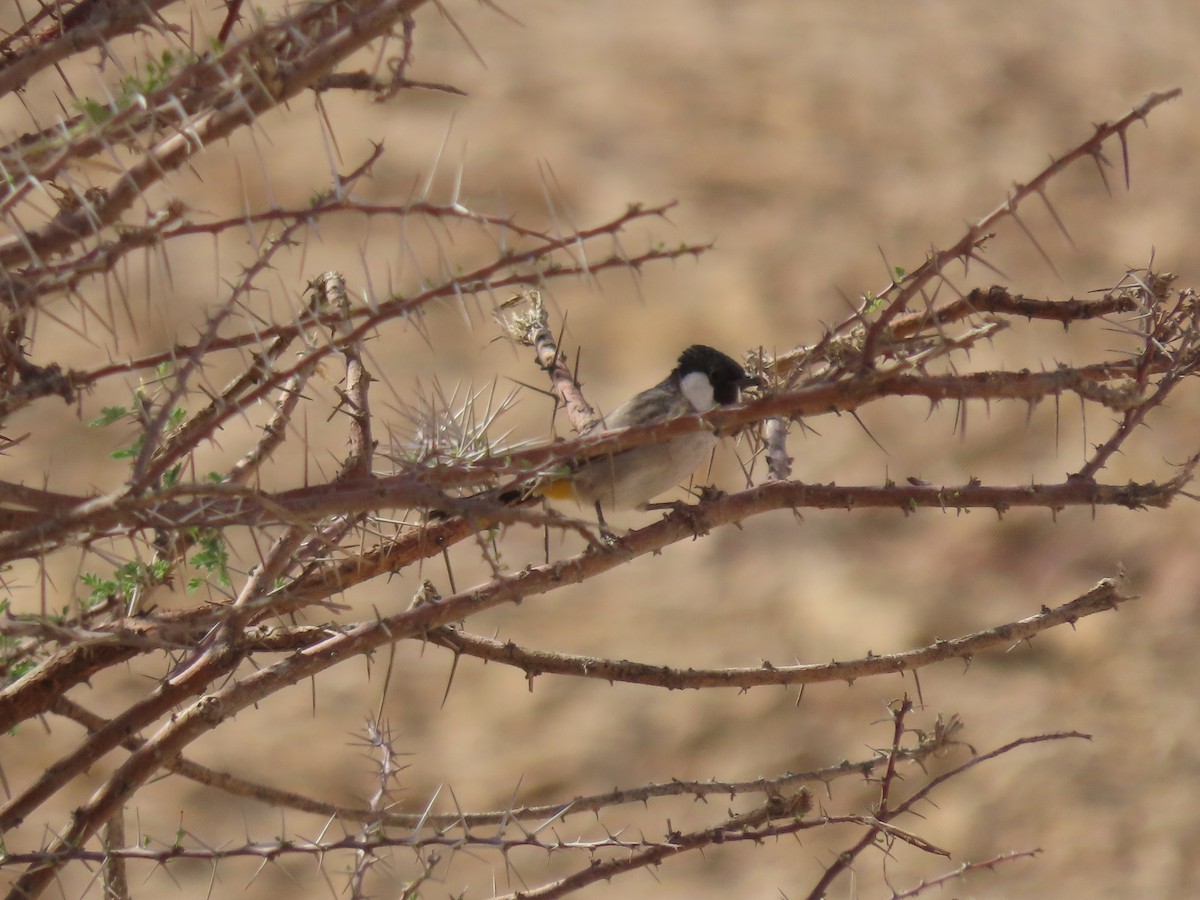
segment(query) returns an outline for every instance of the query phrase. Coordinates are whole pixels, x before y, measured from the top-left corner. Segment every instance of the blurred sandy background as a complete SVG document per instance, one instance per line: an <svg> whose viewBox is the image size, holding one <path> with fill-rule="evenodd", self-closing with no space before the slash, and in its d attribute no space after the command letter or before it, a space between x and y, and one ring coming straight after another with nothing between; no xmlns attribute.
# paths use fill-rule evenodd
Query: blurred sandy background
<svg viewBox="0 0 1200 900"><path fill-rule="evenodd" d="M1072 249L1039 210L1029 221L1059 270L1057 278L1013 227L1000 232L988 256L1007 276L973 270L960 286L1001 282L1024 294L1061 298L1105 287L1150 258L1197 285L1200 6L1183 0L999 3L974 0L813 4L758 2L557 3L531 0L504 5L519 24L473 2L447 4L483 62L434 7L418 13L416 78L455 83L470 95L409 94L382 108L357 98L325 98L344 172L382 138L387 152L361 196L401 202L432 172L432 199L449 199L459 170L466 205L541 227L554 215L581 227L618 214L628 202L679 201L669 218L623 243L715 241L701 260L552 288L571 350L580 344L588 397L606 409L660 377L684 345L703 340L731 353L810 342L847 312L846 300L888 283L883 260L912 269L1044 164L1155 91L1181 85L1185 95L1130 131L1133 191L1121 187L1119 148L1109 145L1111 198L1089 164L1055 181L1050 195L1077 245ZM923 725L940 712L961 714L981 752L1023 735L1077 728L1095 740L1044 745L997 760L943 790L910 827L963 861L1040 846L1041 856L951 884L942 897L1183 897L1200 890L1200 719L1196 701L1200 579L1196 507L1184 502L1168 512L1093 511L935 514L815 512L771 515L638 561L603 579L473 620L470 629L535 647L685 666L787 664L894 651L998 624L1068 600L1124 565L1139 602L1006 652L922 671ZM405 804L416 811L441 787L438 810L495 808L671 779L741 779L862 757L889 740L883 704L916 686L889 678L795 691L676 693L540 677L530 691L519 672L462 661L444 709L439 706L452 661L444 651L400 646L384 711L409 759ZM896 404L863 413L885 454L852 421L821 418L791 438L799 480L856 484L914 475L935 483L1052 481L1079 467L1086 445L1076 403L1063 402L1057 442L1054 408L972 408L965 440L954 434L954 410ZM222 727L190 753L196 760L317 796L361 803L374 787L356 734L379 704L385 658L372 666L346 666ZM328 183L329 143L308 97L246 140L211 149L178 184L196 211L299 204ZM580 896L618 898L802 897L851 832L758 848L727 847L588 889ZM383 381L373 397L380 417L438 379L447 386L537 376L526 358L497 343L485 315L446 306L426 318L436 353L415 330L395 323L370 347ZM246 254L201 240L170 256L172 287L158 265L126 272L137 330L124 329L120 353L148 352L191 332ZM357 292L410 288L415 272L392 225L330 225L262 282L261 311L286 316L308 277L339 266ZM288 827L313 836L323 825L166 781L142 794L145 833L170 841L178 823L202 840L269 838ZM115 386L38 429L45 457L4 460L4 475L76 489L117 484L123 465L89 466L116 438L84 424L128 388ZM1104 477L1109 480L1161 478L1200 443L1192 392L1183 391ZM1068 344L1048 325L1005 337L972 359L981 367L1074 362L1122 340L1099 332ZM312 862L256 868L227 862L210 896L329 896ZM514 890L544 878L544 856L461 864L429 897ZM444 570L433 566L352 593L353 616L407 604L421 576L448 590ZM25 730L4 757L8 780L18 783L52 756L44 735ZM656 805L604 815L605 825L655 835L690 813ZM885 869L897 891L954 867L904 847ZM161 896L206 897L212 872L199 864L149 876ZM47 318L36 345L49 359L70 349L76 366L102 361L108 350L66 336ZM830 897L884 897L882 857L869 852ZM103 712L146 683L130 672L128 684L97 684L76 698ZM862 811L863 786L846 779L822 800L831 813ZM516 416L523 438L542 435L549 410L529 397ZM505 548L513 568L538 558L540 537L514 534ZM274 484L299 484L305 464L299 453L268 473ZM232 429L212 451L214 463L237 457L249 436ZM335 447L308 456L310 471L336 469ZM468 550L455 564L459 588L479 569ZM6 132L29 128L28 112L6 106ZM565 840L592 828L586 815L558 829ZM1104 439L1109 423L1092 414L1085 439ZM28 572L22 602L37 604L36 576ZM54 586L68 592L75 573L61 571ZM717 479L738 486L727 458ZM312 414L313 445L327 425ZM197 13L210 29L220 10ZM717 816L724 797L698 812Z"/></svg>

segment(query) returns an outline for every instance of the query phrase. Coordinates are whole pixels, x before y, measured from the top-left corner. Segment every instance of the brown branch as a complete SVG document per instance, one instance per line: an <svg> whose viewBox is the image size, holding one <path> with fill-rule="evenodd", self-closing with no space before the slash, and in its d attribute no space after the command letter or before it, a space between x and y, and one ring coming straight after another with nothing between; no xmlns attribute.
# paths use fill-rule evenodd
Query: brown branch
<svg viewBox="0 0 1200 900"><path fill-rule="evenodd" d="M153 420L143 428L141 449L133 463L129 485L134 493L144 493L156 485L165 473L203 441L211 438L239 407L236 392L253 388L264 383L275 386L276 380L262 376L290 343L290 338L282 336L274 341L263 356L255 359L249 369L197 415L186 421L171 435L164 433L173 411L183 399L191 376L202 368L221 324L238 309L243 297L252 290L255 277L270 267L272 256L288 243L292 232L299 229L299 223L293 223L275 240L265 245L230 292L228 300L210 318L204 329L204 335L191 356L176 361L174 379ZM298 367L287 380L291 383L308 379L316 363L307 367Z"/></svg>
<svg viewBox="0 0 1200 900"><path fill-rule="evenodd" d="M565 411L574 430L581 435L590 433L603 423L603 419L585 399L580 385L567 364L567 358L558 345L557 339L549 327L547 314L539 291L528 290L501 305L496 312L496 318L511 339L520 344L534 348L537 363L549 376L554 394ZM513 311L517 307L524 307L518 311Z"/></svg>
<svg viewBox="0 0 1200 900"><path fill-rule="evenodd" d="M463 485L471 480L466 474L429 470L301 488L271 494L234 485L184 485L162 490L150 497L111 496L83 502L76 509L30 527L0 537L0 563L43 554L83 533L97 536L148 529L180 530L201 524L211 528L310 523L310 528L324 516L366 512L388 508L437 509L469 518L469 523L433 527L416 541L443 545L498 523L520 521L579 529L578 520L529 512L480 499L455 500L433 486L439 474L449 484ZM633 534L641 536L666 525L671 531L655 549L694 534L696 520L713 527L782 508L929 508L944 509L991 508L1000 513L1014 507L1039 507L1057 511L1070 506L1116 505L1131 508L1164 507L1170 504L1191 478L1199 459L1193 456L1170 481L1108 485L1077 477L1058 484L1002 487L970 483L961 486L895 485L862 488L777 481L703 502L687 517L673 516ZM746 412L719 410L700 418L687 418L579 440L576 445L598 455L696 430L702 420L721 421ZM494 467L473 467L476 482L497 471L532 473L541 467L565 464L575 455L560 449L547 448L513 454ZM333 593L382 572L378 561L362 556L327 572ZM620 545L632 550L637 544L627 538Z"/></svg>
<svg viewBox="0 0 1200 900"><path fill-rule="evenodd" d="M160 683L153 693L129 706L104 727L59 760L46 766L41 775L23 791L8 800L0 809L0 834L19 826L26 817L62 788L69 781L85 771L105 754L118 746L123 738L147 726L166 715L173 708L202 693L213 680L232 671L241 658L235 654L225 654L222 658L214 654L208 657L204 666L194 668L186 679ZM116 804L90 826L89 835L120 809L123 804ZM56 697L45 698L48 705L56 701Z"/></svg>
<svg viewBox="0 0 1200 900"><path fill-rule="evenodd" d="M1063 606L1014 623L914 651L847 662L809 666L679 671L621 661L607 661L536 652L471 636L440 635L437 630L497 604L536 595L595 576L634 555L652 553L666 544L666 520L625 537L618 553L603 555L588 553L497 580L490 585L406 612L376 625L365 624L340 632L322 632L320 643L336 640L367 640L371 645L411 637L426 638L454 650L520 667L530 674L553 673L683 688L752 686L836 681L909 670L947 658L966 657L998 645L1023 640L1044 629L1111 608L1126 600L1112 581L1101 582L1095 589ZM28 718L48 710L56 697L101 669L132 657L139 650L171 638L181 646L195 646L198 629L207 630L214 624L211 612L194 611L146 623L123 622L109 643L94 641L65 650L0 693L0 727L7 729ZM267 599L267 609L282 614L322 600L366 579L362 560L353 566L340 566L300 580ZM259 650L302 652L311 646L312 638L300 636L280 642L278 638ZM423 551L427 556L442 552L438 542L431 539ZM259 638L239 641L241 652L250 652ZM392 571L386 566L378 566L371 576ZM128 632L132 639L123 645L120 632ZM674 539L693 533L682 529ZM382 641L375 628L385 629ZM472 527L458 523L470 535Z"/></svg>
<svg viewBox="0 0 1200 900"><path fill-rule="evenodd" d="M817 415L854 409L887 396L918 396L930 401L1018 400L1030 403L1068 391L1118 410L1138 409L1147 402L1155 406L1200 364L1200 358L1169 361L1171 375L1148 400L1132 388L1111 388L1102 383L1107 379L1130 379L1139 364L1132 361L1043 372L979 372L962 376L927 376L909 373L872 373L839 382L814 384L764 397L739 407L716 409L711 413L515 451L462 466L414 468L388 478L369 480L360 485L313 485L271 495L219 486L181 486L146 497L101 500L79 497L73 513L30 524L30 517L13 513L0 520L0 527L23 527L0 541L0 559L13 552L32 552L85 530L101 534L117 528L170 527L171 522L193 524L202 520L216 527L278 521L277 510L308 520L337 512L343 499L357 511L387 508L438 508L453 511L469 511L441 494L439 486L464 488L504 478L519 478L575 460L604 455L712 428L725 434L774 416ZM308 371L320 355L314 351L293 366L258 384L248 375L237 384L249 388L234 402L216 404L202 418L204 426L184 427L197 440L250 403L262 400L278 387L281 378ZM1131 503L1097 494L1073 502ZM1155 486L1146 486L1152 497L1134 502L1150 505L1170 500L1153 496ZM328 351L350 345L340 338L329 343ZM912 504L929 504L924 494L912 494ZM1133 428L1126 424L1118 435L1122 440ZM349 332L359 341L363 325ZM1007 494L995 502L1011 503Z"/></svg>
<svg viewBox="0 0 1200 900"><path fill-rule="evenodd" d="M333 214L355 214L370 218L386 216L400 218L423 216L438 220L452 220L500 228L515 235L546 241L554 240L545 232L522 226L507 217L476 212L458 205L416 201L400 204L370 203L345 194L348 183L355 175L344 176L338 190L327 192L308 205L297 208L278 208L200 223L188 221L172 226L183 214L185 208L175 200L169 203L143 226L123 226L117 237L63 260L56 258L43 260L42 264L28 267L20 273L19 282L26 303L33 303L33 297L72 290L84 279L111 271L132 252L183 238L203 235L212 236L236 228L248 228L255 224L302 222L306 226L323 217ZM377 145L361 171L382 155L383 146Z"/></svg>
<svg viewBox="0 0 1200 900"><path fill-rule="evenodd" d="M107 0L80 0L62 15L56 23L38 34L30 35L24 46L10 50L6 39L3 46L6 51L0 58L0 96L21 89L32 76L68 58L98 47L103 48L107 43L124 34L131 34L147 26L157 18L159 11L176 0L140 0L134 3L114 2ZM44 10L58 12L62 3L43 4Z"/></svg>
<svg viewBox="0 0 1200 900"><path fill-rule="evenodd" d="M352 655L358 655L403 638L414 636L496 605L518 599L524 589L534 587L531 571L499 578L485 589L455 595L437 603L425 604L338 635L218 689L172 718L144 747L132 753L91 799L72 814L71 821L50 846L47 865L25 873L15 886L12 898L40 893L67 860L63 854L87 840L160 768L163 759L178 755L193 740L214 729L225 718L299 680L313 676ZM155 699L177 691L195 692L233 664L234 658L228 654L210 656L203 664L187 668L178 680L164 683ZM40 786L45 790L46 777L0 811L0 828L11 827L22 818ZM125 728L142 726L127 719L135 712L146 713L153 704L149 700L139 703L120 718ZM574 581L573 574L566 570L563 577L551 576L558 585ZM100 743L92 740L86 746L94 752ZM545 577L555 567L544 567L541 577ZM538 594L550 588L544 581Z"/></svg>
<svg viewBox="0 0 1200 900"><path fill-rule="evenodd" d="M0 732L7 733L21 722L48 711L51 705L71 687L89 680L94 674L137 656L138 648L110 640L95 639L87 642L78 642L65 647L16 681L0 690Z"/></svg>
<svg viewBox="0 0 1200 900"><path fill-rule="evenodd" d="M894 281L877 296L889 299L886 307L867 329L862 349L861 364L868 367L873 365L879 347L885 337L888 327L930 283L943 277L943 273L952 262L979 260L978 249L993 227L1004 219L1012 216L1023 202L1032 196L1044 197L1047 184L1073 163L1083 159L1098 159L1102 144L1116 136L1125 148L1125 132L1135 122L1144 121L1152 110L1164 103L1179 97L1183 90L1176 88L1162 93L1152 93L1144 102L1116 121L1098 125L1092 136L1046 166L1030 182L1016 185L1007 200L972 225L957 243L946 249L932 252L922 265L899 281ZM857 317L849 321L857 324Z"/></svg>
<svg viewBox="0 0 1200 900"><path fill-rule="evenodd" d="M735 814L718 823L689 832L673 831L657 842L641 836L628 840L612 835L596 840L542 840L539 829L512 837L470 834L470 844L476 851L488 849L505 855L521 847L536 848L548 853L578 849L590 855L586 867L557 881L504 897L510 900L559 898L590 884L661 862L673 856L720 844L744 842L761 843L766 840L813 829L853 824L912 844L925 852L946 853L922 839L875 816L851 815L805 818L812 801L803 790L793 795L771 794L764 803L742 814ZM337 840L287 840L261 841L223 848L173 846L155 849L140 846L98 851L63 846L37 852L8 854L6 862L30 867L35 873L47 868L57 868L70 861L101 862L105 856L163 864L176 859L196 859L211 862L242 857L272 860L291 854L322 856L346 850L369 855L388 847L424 848L461 846L464 838L456 833L438 833L425 837L373 833L369 838L347 837ZM993 758L1025 744L1083 736L1073 733L1058 733L1023 739L979 758L975 762ZM29 879L29 870L22 882L36 889L41 879ZM619 850L620 854L597 855L604 850Z"/></svg>
<svg viewBox="0 0 1200 900"><path fill-rule="evenodd" d="M927 852L946 853L927 842L890 824L899 812L871 816L824 816L814 819L801 818L807 810L802 804L795 815L777 800L770 801L740 817L735 816L716 826L687 833L672 832L664 842L654 843L643 839L630 848L630 853L613 858L590 859L585 867L566 877L539 887L493 898L500 900L555 900L599 881L607 881L618 875L655 866L671 857L717 844L748 840L760 842L769 837L777 837L815 828L844 824L865 826L871 838L882 832L891 838L905 840ZM1024 744L1053 740L1086 737L1077 733L1058 733L1022 739L983 756L978 761L995 758ZM826 874L837 874L850 864L853 850L842 854ZM825 896L824 892L815 890L809 896L815 899ZM827 886L833 878L822 879L822 886ZM757 822L771 823L761 827L752 827ZM863 839L862 849L871 844ZM893 745L894 754L900 749Z"/></svg>
<svg viewBox="0 0 1200 900"><path fill-rule="evenodd" d="M987 289L976 288L963 297L930 310L898 316L890 327L891 339L909 337L936 325L946 325L971 316L987 313L1018 316L1034 319L1055 321L1065 325L1116 313L1131 312L1138 308L1137 302L1127 295L1110 293L1099 299L1079 300L1073 297L1067 300L1038 300L1011 293L1003 286L995 285Z"/></svg>
<svg viewBox="0 0 1200 900"><path fill-rule="evenodd" d="M911 700L907 696L893 703L889 710L892 716L893 732L887 764L880 782L879 799L876 805L874 821L868 823L861 837L849 848L838 854L834 862L827 868L808 895L809 900L822 900L833 883L840 874L850 869L864 850L874 844L881 833L885 833L885 825L896 816L889 803L890 794L897 775L896 763L905 733L904 721L913 708Z"/></svg>
<svg viewBox="0 0 1200 900"><path fill-rule="evenodd" d="M576 797L560 802L483 812L407 813L346 806L320 801L300 794L263 785L203 766L182 757L164 761L165 767L180 776L231 795L252 799L270 806L354 822L377 822L392 827L425 828L442 831L458 827L466 829L518 821L566 820L569 815L596 812L621 805L644 804L651 800L684 796L697 799L758 793L773 797L800 786L815 783L827 785L847 776L868 777L889 760L889 754L879 753L872 757L804 771L742 781L717 780L697 781L675 779L631 788L620 788L600 794ZM944 752L955 743L956 727L923 733L917 746L900 750L904 761L919 763ZM108 721L62 696L54 701L50 711L83 725L91 733L107 727ZM281 643L272 648L295 647L294 632L306 632L302 629L280 629ZM127 750L139 750L147 739L128 735L120 744Z"/></svg>
<svg viewBox="0 0 1200 900"><path fill-rule="evenodd" d="M986 753L974 757L966 763L933 778L902 802L889 809L885 805L876 812L880 823L887 823L908 812L920 801L928 798L936 788L950 780L957 778L979 765L1009 753L1020 747L1045 742L1072 739L1091 740L1091 735L1072 731L1037 735L1018 739ZM809 900L819 900L826 896L826 891L838 875L850 869L854 861L861 852L873 844L880 829L873 823L860 839L849 849L840 853L808 895ZM898 750L901 731L899 724L892 743L893 753ZM880 792L886 790L886 781Z"/></svg>
<svg viewBox="0 0 1200 900"><path fill-rule="evenodd" d="M274 28L264 29L235 44L208 67L220 75L226 92L205 105L204 111L178 133L160 140L92 203L83 203L79 209L66 208L44 227L0 243L0 266L11 269L32 258L44 258L114 223L148 188L185 163L202 148L219 142L271 109L298 95L331 70L337 62L390 31L397 21L419 7L424 0L330 0L312 5ZM75 141L46 167L49 172L64 164L69 155L87 154L86 141ZM254 66L271 60L267 80L259 76ZM292 37L293 33L304 36L302 41Z"/></svg>
<svg viewBox="0 0 1200 900"><path fill-rule="evenodd" d="M313 89L318 92L345 90L374 93L383 96L390 96L402 89L426 90L467 97L467 92L449 83L424 81L408 79L381 79L364 70L354 72L332 73L314 83Z"/></svg>
<svg viewBox="0 0 1200 900"><path fill-rule="evenodd" d="M126 860L111 854L106 854L101 868L103 880L105 900L130 900L131 895L129 890ZM103 842L106 850L118 849L126 844L124 810L119 810L105 826Z"/></svg>
<svg viewBox="0 0 1200 900"><path fill-rule="evenodd" d="M997 866L1021 859L1032 859L1043 851L1039 849L1001 853L989 859L963 863L952 871L936 877L922 880L911 889L894 893L889 900L907 900L920 895L935 887L941 887L953 880L961 878L970 873L984 870L993 871Z"/></svg>
<svg viewBox="0 0 1200 900"><path fill-rule="evenodd" d="M458 654L522 669L529 681L540 675L552 674L674 689L734 688L742 691L761 686L801 685L842 681L851 683L860 678L915 670L954 658L969 659L987 650L1010 647L1043 631L1115 608L1133 598L1121 594L1115 581L1106 579L1088 592L1053 609L1045 607L1035 615L953 639L941 639L926 647L892 654L870 655L860 659L808 665L778 665L765 661L756 667L704 669L691 665L684 668L526 649L512 643L466 633L454 627L425 631L422 639Z"/></svg>
<svg viewBox="0 0 1200 900"><path fill-rule="evenodd" d="M340 399L338 409L345 408L350 418L347 456L333 482L337 483L357 478L371 478L376 444L373 437L369 401L369 388L373 378L367 370L363 361L361 341L345 345L343 349L346 370L344 391L339 391ZM310 560L317 554L338 546L341 540L362 521L366 513L336 515L298 549L295 561ZM334 304L343 315L343 329L348 328L350 321L350 304L344 281L339 272L326 272L312 287L315 295L324 298L324 304Z"/></svg>
<svg viewBox="0 0 1200 900"><path fill-rule="evenodd" d="M241 20L241 8L243 4L243 0L225 0L226 8L226 15L218 31L217 38L218 44L223 45L228 41L234 27Z"/></svg>
<svg viewBox="0 0 1200 900"><path fill-rule="evenodd" d="M616 254L583 265L558 265L547 257L595 238L614 235L635 220L666 214L673 204L645 208L635 205L600 227L582 230L561 238L547 238L540 247L509 255L409 297L399 296L351 311L359 325L342 339L315 347L292 367L275 373L273 380L249 394L228 414L233 415L260 401L304 367L340 350L341 344L363 339L389 320L408 317L429 303L468 292L484 292L545 284L546 279L593 275L611 269L636 269L650 262L671 260L704 252L710 245L685 245L680 247L651 249L632 258ZM82 392L104 379L195 357L202 350L207 353L258 347L270 340L300 333L300 323L269 325L236 335L216 336L205 342L178 344L166 350L118 363L111 363L86 372L73 371L56 380L48 380L0 394L0 420L45 395ZM501 275L516 266L544 265L544 269ZM339 320L335 314L328 313L318 318L316 324L333 325Z"/></svg>

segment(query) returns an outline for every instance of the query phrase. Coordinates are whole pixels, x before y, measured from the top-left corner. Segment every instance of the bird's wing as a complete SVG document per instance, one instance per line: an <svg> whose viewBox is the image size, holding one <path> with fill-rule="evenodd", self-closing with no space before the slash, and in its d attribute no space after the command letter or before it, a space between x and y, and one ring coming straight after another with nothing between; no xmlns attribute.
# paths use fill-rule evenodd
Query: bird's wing
<svg viewBox="0 0 1200 900"><path fill-rule="evenodd" d="M636 395L618 407L605 417L603 430L607 431L671 419L694 411L669 377L657 385Z"/></svg>

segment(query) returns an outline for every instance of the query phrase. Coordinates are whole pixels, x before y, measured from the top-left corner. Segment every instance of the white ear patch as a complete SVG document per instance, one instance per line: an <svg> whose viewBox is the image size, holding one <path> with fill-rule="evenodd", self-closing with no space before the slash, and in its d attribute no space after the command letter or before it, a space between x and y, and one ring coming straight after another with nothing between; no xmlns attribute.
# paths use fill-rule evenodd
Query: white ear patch
<svg viewBox="0 0 1200 900"><path fill-rule="evenodd" d="M706 374L699 372L691 372L681 377L680 386L683 395L696 412L703 413L713 409L715 405L713 385Z"/></svg>

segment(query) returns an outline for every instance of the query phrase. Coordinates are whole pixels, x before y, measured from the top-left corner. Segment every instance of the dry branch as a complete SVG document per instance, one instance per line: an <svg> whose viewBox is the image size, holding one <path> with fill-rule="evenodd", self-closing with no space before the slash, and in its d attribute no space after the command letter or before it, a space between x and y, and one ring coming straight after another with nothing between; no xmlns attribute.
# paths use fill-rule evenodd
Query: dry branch
<svg viewBox="0 0 1200 900"><path fill-rule="evenodd" d="M1116 582L1107 579L1085 594L1054 609L1045 607L1036 615L955 639L942 639L927 647L898 653L868 656L862 659L809 665L779 665L765 661L757 667L712 669L682 668L524 649L510 642L481 637L448 627L427 631L424 638L457 654L521 668L530 681L541 675L554 674L660 687L675 690L727 687L741 690L770 685L802 685L838 681L851 683L860 678L889 673L901 673L955 658L970 660L982 651L1026 641L1044 630L1111 609L1132 598L1119 594Z"/></svg>
<svg viewBox="0 0 1200 900"><path fill-rule="evenodd" d="M866 759L738 781L673 780L486 811L393 809L401 762L385 721L372 714L365 729L374 778L366 805L338 804L200 766L183 753L231 717L344 663L415 641L524 671L676 690L831 683L906 672L1027 640L1129 600L1110 579L1057 608L906 651L817 664L708 669L574 655L471 634L464 623L483 611L547 595L757 515L802 509L993 510L1116 507L1157 510L1188 494L1200 447L1180 448L1173 476L1115 485L1097 477L1200 368L1200 301L1153 266L1129 272L1097 299L1027 298L1003 286L960 291L946 270L975 262L996 223L1010 218L1045 255L1019 215L1026 202L1046 192L1061 171L1119 141L1128 182L1127 129L1180 92L1158 93L1053 161L948 247L889 284L810 346L748 357L767 388L738 407L609 433L583 396L540 293L560 279L587 279L704 253L703 242L625 251L628 233L667 216L672 204L633 205L593 226L535 226L424 195L370 203L355 196L385 152L376 144L306 205L200 213L171 196L177 174L216 142L266 126L265 112L294 116L298 98L357 90L382 103L404 89L457 90L413 77L417 0L317 0L290 6L274 20L236 0L215 11L217 41L156 60L150 77L126 77L103 102L79 98L63 65L90 51L126 63L128 34L182 46L160 14L171 3L82 0L42 5L0 42L0 97L38 78L60 78L80 105L0 147L0 301L0 421L64 400L92 412L91 390L141 378L129 409L112 416L137 434L124 453L130 468L89 492L0 481L0 563L37 562L46 594L61 592L48 573L64 558L103 562L113 578L88 573L93 592L83 601L74 583L33 612L2 607L0 733L41 734L32 720L52 714L82 724L88 731L6 794L0 831L38 848L0 854L13 900L39 897L66 869L96 864L109 895L136 894L130 864L345 855L349 894L364 897L390 848L412 852L416 887L436 877L441 852L506 855L525 848L585 857L567 876L526 887L513 897L557 897L688 852L823 829L853 829L854 839L812 888L820 896L873 845L949 853L896 821L948 780L1027 743L1082 737L1070 732L1027 737L924 780L916 766L959 745L957 718L915 732L908 701L893 707L889 748ZM930 403L1055 402L1068 395L1116 420L1075 473L1054 484L932 484L819 485L794 480L786 442L793 422L919 397ZM498 311L513 339L532 348L579 437L510 445L489 435L496 415L469 416L475 394L453 411L429 402L427 435L384 455L369 341L445 302L471 297ZM490 487L704 430L741 435L754 452L742 491L712 492L626 534L601 538L592 521L501 499ZM309 300L265 315L249 301L281 257L333 216L462 230L493 249L480 260L447 259L380 297L317 262ZM133 264L195 239L215 240L244 232L252 252L190 338L131 358L118 351L112 307ZM354 823L347 836L153 845L129 837L126 810L164 772L279 808ZM973 367L970 350L1044 327L1117 329L1122 346L1083 364L1032 371ZM698 828L563 839L555 829L573 813L595 815L625 804L720 797L754 798L751 809L717 810ZM412 584L398 580L393 614L344 621L343 595L365 582L415 573L430 558L444 557L451 586L443 597L428 581L411 606ZM301 425L306 416L334 421L344 439L328 476L319 464L289 487L262 487L263 472L293 448L314 459ZM33 358L38 315L90 338L89 321L103 322L108 361L85 369ZM94 677L130 664L153 677L113 715L97 716L66 695ZM879 788L873 809L814 813L807 786L856 773ZM536 564L508 560L506 537L528 527L569 533L574 543ZM195 608L154 607L199 554L202 547L214 600ZM259 429L214 478L197 475L197 458L244 421ZM63 824L48 813L89 772L99 785ZM476 551L485 564L479 584L456 588L452 553ZM915 896L964 873L1028 855L1020 852L960 867L895 896ZM377 49L376 69L344 69L354 52ZM4 437L2 451L35 467L19 437ZM237 370L223 382L208 381L217 366L241 354ZM228 559L232 543L252 548L243 572ZM99 159L110 169L103 184L79 173ZM439 415L461 426L461 443L449 444ZM320 400L320 379L331 379L336 402ZM522 315L501 299L519 290Z"/></svg>

